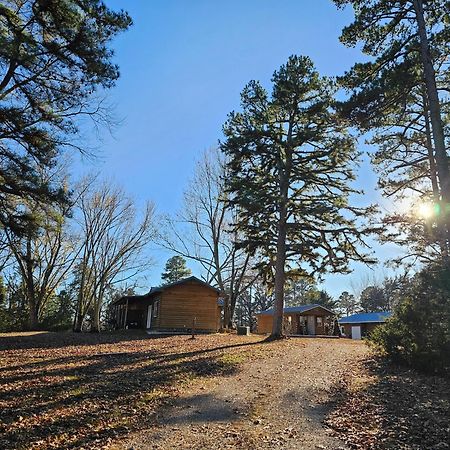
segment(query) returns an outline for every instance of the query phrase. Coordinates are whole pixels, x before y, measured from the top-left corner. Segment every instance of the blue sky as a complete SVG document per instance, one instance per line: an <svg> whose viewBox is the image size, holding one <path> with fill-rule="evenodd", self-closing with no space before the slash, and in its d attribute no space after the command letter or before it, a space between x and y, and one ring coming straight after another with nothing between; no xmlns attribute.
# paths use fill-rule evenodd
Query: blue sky
<svg viewBox="0 0 450 450"><path fill-rule="evenodd" d="M114 115L122 121L111 137L106 131L101 133L97 160L84 162L79 170L83 172L99 171L105 176L116 181L141 202L152 199L159 213L173 213L180 207L183 191L190 178L195 161L203 150L216 144L221 137L221 127L229 112L239 107L239 92L249 80L256 79L268 86L273 72L292 54L307 55L312 58L321 74L332 76L341 74L355 62L363 58L358 50L344 47L338 40L342 27L352 20L352 10L339 11L330 0L145 0L106 0L107 5L114 9L126 8L135 22L131 29L114 40L115 60L120 66L121 77L114 89L108 93L108 101L114 105ZM367 163L360 170L358 186L365 188L367 203L379 202L379 196L374 189L376 178ZM333 276L328 276L324 285L334 296L351 287L351 276ZM160 251L153 251L156 264L147 277L148 286L158 284L165 261L170 255ZM357 264L352 278L357 281L372 272ZM376 250L383 260L393 250L388 248Z"/></svg>

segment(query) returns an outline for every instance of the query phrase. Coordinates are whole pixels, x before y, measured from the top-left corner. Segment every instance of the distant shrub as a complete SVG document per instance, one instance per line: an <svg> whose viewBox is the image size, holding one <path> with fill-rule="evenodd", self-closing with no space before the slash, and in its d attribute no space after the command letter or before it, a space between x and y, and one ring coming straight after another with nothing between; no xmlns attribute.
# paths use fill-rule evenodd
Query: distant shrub
<svg viewBox="0 0 450 450"><path fill-rule="evenodd" d="M394 310L393 316L388 320L384 326L376 328L370 336L370 342L393 360L429 372L442 372L450 370L450 267L434 266L425 269L410 280L404 287L402 298Z"/></svg>

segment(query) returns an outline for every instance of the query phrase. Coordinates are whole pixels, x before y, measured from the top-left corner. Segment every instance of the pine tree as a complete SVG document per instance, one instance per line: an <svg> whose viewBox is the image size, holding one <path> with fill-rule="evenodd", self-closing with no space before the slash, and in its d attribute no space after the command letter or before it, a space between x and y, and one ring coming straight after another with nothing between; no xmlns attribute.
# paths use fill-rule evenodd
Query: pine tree
<svg viewBox="0 0 450 450"><path fill-rule="evenodd" d="M191 271L186 265L186 260L182 257L177 255L170 258L166 263L164 271L161 276L162 280L166 283L172 283L178 281L191 275Z"/></svg>
<svg viewBox="0 0 450 450"><path fill-rule="evenodd" d="M362 291L360 299L361 308L366 312L381 311L389 311L389 301L385 294L384 289L378 286L369 286Z"/></svg>
<svg viewBox="0 0 450 450"><path fill-rule="evenodd" d="M332 311L334 311L338 304L338 300L335 300L328 292L324 290L320 290L318 294L317 298L315 302L316 303Z"/></svg>
<svg viewBox="0 0 450 450"><path fill-rule="evenodd" d="M238 236L245 236L238 244L261 254L265 261L263 269L267 275L273 274L275 309L272 338L282 336L282 317L286 277L321 274L327 271L344 272L348 270L348 260L370 260L358 250L358 245L363 243L364 227L358 229L355 220L366 211L348 206L348 196L357 192L348 185L354 178L352 162L357 158L353 139L349 136L344 125L333 112L333 85L330 79L320 77L309 58L293 56L272 76L273 88L270 96L257 81L250 82L241 93L242 112L232 112L224 126L225 141L220 145L228 159L227 189L232 203L239 207L235 228Z"/></svg>
<svg viewBox="0 0 450 450"><path fill-rule="evenodd" d="M344 316L349 316L355 313L357 309L358 303L354 295L349 293L348 291L343 291L345 292L342 292L338 299L338 308Z"/></svg>
<svg viewBox="0 0 450 450"><path fill-rule="evenodd" d="M303 277L299 277L287 281L284 294L285 296L285 305L289 307L314 303L314 298L318 291L317 286L314 280Z"/></svg>
<svg viewBox="0 0 450 450"><path fill-rule="evenodd" d="M372 142L379 147L372 159L380 173L380 186L386 194L400 201L413 197L417 198L416 203L435 203L435 215L431 218L418 217L417 210L407 214L395 214L386 218L387 225L397 225L397 231L384 235L386 239L396 241L412 247L412 255L433 259L437 255L448 259L450 251L450 173L445 140L448 135L448 115L450 108L447 97L449 73L447 68L449 55L448 40L450 29L448 22L450 3L444 0L407 0L399 3L388 0L358 1L348 0L334 0L338 6L353 5L356 20L342 31L341 41L348 46L354 46L359 42L363 42L362 51L371 57L371 61L363 64L357 64L340 80L345 87L352 90L352 95L342 108L344 113L363 131L376 130Z"/></svg>
<svg viewBox="0 0 450 450"><path fill-rule="evenodd" d="M36 203L42 206L55 202L63 202L67 196L66 189L50 180L42 181L40 172L53 166L61 151L66 148L84 149L77 146L77 117L84 115L96 120L102 117L102 108L91 101L96 90L110 88L119 76L118 67L111 62L112 52L107 45L116 34L130 26L132 20L122 11L117 13L109 10L101 0L20 0L4 0L0 6L0 224L18 233L28 229L31 223L37 222L37 217L23 206L26 201Z"/></svg>

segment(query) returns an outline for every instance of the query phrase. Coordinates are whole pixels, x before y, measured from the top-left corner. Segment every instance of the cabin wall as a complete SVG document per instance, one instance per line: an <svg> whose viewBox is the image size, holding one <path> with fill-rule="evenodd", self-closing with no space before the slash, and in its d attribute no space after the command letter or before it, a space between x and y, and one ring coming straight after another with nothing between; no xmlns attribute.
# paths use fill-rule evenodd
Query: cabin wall
<svg viewBox="0 0 450 450"><path fill-rule="evenodd" d="M257 318L257 333L261 334L265 334L273 332L272 331L273 319L273 315L258 315Z"/></svg>
<svg viewBox="0 0 450 450"><path fill-rule="evenodd" d="M307 324L308 316L310 317L310 324L313 325L313 335L329 335L329 330L327 325L326 327L326 319L330 314L318 308L314 308L301 314L297 313L285 313L283 316L283 329L286 334L309 334L309 328ZM271 333L273 324L273 316L271 315L261 314L257 316L257 333L264 334Z"/></svg>
<svg viewBox="0 0 450 450"><path fill-rule="evenodd" d="M195 317L197 330L212 331L218 331L220 326L220 308L217 303L218 301L218 294L214 291L197 283L188 283L165 289L160 295L160 300L158 316L152 324L152 328L169 329L184 329L191 330L193 321Z"/></svg>

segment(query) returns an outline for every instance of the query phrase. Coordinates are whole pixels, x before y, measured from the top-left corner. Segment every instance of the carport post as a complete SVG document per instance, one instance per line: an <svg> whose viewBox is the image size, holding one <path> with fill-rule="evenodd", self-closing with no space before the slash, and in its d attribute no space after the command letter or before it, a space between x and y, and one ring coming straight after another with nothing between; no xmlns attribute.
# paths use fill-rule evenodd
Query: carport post
<svg viewBox="0 0 450 450"><path fill-rule="evenodd" d="M124 326L122 327L126 328L127 317L128 307L128 303L129 299L127 298L125 307L124 322Z"/></svg>

